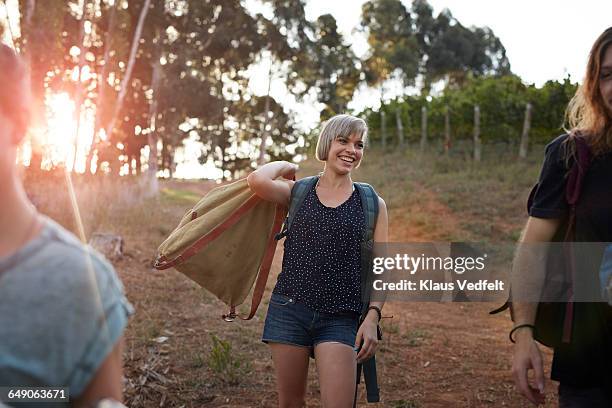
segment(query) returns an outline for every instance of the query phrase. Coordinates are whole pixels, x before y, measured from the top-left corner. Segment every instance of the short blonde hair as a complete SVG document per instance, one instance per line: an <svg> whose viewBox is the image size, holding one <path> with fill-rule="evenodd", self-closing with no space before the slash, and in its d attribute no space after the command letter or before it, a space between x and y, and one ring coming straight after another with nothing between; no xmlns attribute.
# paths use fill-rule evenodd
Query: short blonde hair
<svg viewBox="0 0 612 408"><path fill-rule="evenodd" d="M341 114L332 117L324 123L323 127L319 135L316 151L316 158L320 161L326 161L328 156L329 150L332 142L338 138L347 138L353 135L357 135L365 143L368 129L364 120L347 114Z"/></svg>

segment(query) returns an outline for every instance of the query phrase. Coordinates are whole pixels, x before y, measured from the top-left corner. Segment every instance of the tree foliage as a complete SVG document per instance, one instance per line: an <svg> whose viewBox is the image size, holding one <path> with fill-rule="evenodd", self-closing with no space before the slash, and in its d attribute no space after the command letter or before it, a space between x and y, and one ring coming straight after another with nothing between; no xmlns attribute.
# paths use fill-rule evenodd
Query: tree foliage
<svg viewBox="0 0 612 408"><path fill-rule="evenodd" d="M482 139L512 141L520 131L525 104L530 100L534 107L532 133L537 141L549 137L560 125L564 107L576 86L569 81L550 82L539 88L528 86L510 72L510 65L502 44L489 27L465 27L447 9L436 15L427 0L415 0L407 7L399 0L370 0L363 4L359 29L367 38L369 52L359 60L331 14L322 15L311 21L306 18L305 0L261 0L272 9L272 17L251 13L240 0L151 0L140 39L134 36L145 0L19 0L22 36L17 42L31 66L35 102L40 123L46 95L66 91L88 109L95 107L95 132L87 163L97 159L97 168L116 174L121 168L137 174L148 165L173 174L176 152L188 137L202 142L201 162L213 161L229 178L251 168L258 159L260 146L268 159L290 159L299 153L305 137L296 130L293 113L272 97L258 97L249 89L248 69L261 61L264 54L273 56L276 73L299 100L313 94L322 105L321 120L345 111L357 88L362 84L383 88L388 79L400 80L403 86L416 86L420 96L405 95L383 105L390 134L395 133L397 111L409 140L415 140L420 131L421 107L428 107L430 135L437 138L443 133L444 113L449 108L453 138L471 138L474 104L481 106ZM117 105L119 86L125 78L132 41L138 45L124 103L120 105L117 121L110 134L105 134ZM380 131L380 112L365 111L375 143ZM442 80L445 89L438 96L430 95L431 85ZM34 148L33 167L41 164ZM90 72L76 81L78 72ZM89 26L83 39L84 22ZM146 161L147 146L151 157ZM269 143L261 145L266 135Z"/></svg>
<svg viewBox="0 0 612 408"><path fill-rule="evenodd" d="M481 114L481 139L486 143L499 142L511 144L517 144L519 140L525 112L526 105L529 101L533 106L533 116L530 139L536 143L544 143L562 132L564 110L577 88L577 84L573 83L567 78L563 81L549 81L541 87L527 86L516 75L469 77L462 87L447 87L442 94L435 97L422 95L416 96L405 96L384 104L382 108L389 118L399 109L406 132L408 141L415 143L420 139L421 119L421 108L425 106L428 110L428 129L429 137L435 140L443 140L444 128L444 117L447 106L450 112L451 131L454 139L471 140L473 135L474 106L479 106ZM369 109L363 112L369 126L374 143L378 142L380 130L380 112ZM387 121L388 130L392 135L395 130L393 121Z"/></svg>

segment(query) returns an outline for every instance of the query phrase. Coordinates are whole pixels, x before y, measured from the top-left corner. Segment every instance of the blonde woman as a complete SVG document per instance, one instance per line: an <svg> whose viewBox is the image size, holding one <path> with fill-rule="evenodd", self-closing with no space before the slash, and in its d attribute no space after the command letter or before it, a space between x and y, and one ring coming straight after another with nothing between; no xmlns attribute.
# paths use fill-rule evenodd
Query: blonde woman
<svg viewBox="0 0 612 408"><path fill-rule="evenodd" d="M337 115L326 121L319 136L316 153L317 159L325 163L323 171L318 177L307 179L299 208L286 234L283 267L271 297L262 340L269 344L275 368L280 407L303 407L306 389L309 356L315 357L319 379L322 403L324 407L352 407L355 391L356 365L374 355L377 345L377 329L382 302L365 302L361 286L362 260L362 241L367 229L365 195L364 185L354 183L351 176L362 161L367 134L367 126L363 120L347 115ZM272 162L253 172L247 179L254 192L266 200L286 205L290 204L296 183L292 180L298 166L287 162ZM374 195L378 208L373 236L374 241L383 242L387 241L387 213L384 200Z"/></svg>

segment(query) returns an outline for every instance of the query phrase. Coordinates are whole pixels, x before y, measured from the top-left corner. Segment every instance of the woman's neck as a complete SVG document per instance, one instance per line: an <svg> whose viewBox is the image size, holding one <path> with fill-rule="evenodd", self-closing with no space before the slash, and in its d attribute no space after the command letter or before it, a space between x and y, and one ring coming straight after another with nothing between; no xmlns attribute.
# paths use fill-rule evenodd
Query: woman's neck
<svg viewBox="0 0 612 408"><path fill-rule="evenodd" d="M38 213L28 199L20 183L13 178L8 179L13 181L9 183L2 189L2 209L0 212L0 242L0 256L6 256L11 254L19 249L37 235L40 230L38 223Z"/></svg>
<svg viewBox="0 0 612 408"><path fill-rule="evenodd" d="M350 173L344 174L342 175L324 168L324 170L320 177L319 181L319 185L327 188L339 189L352 187L352 181Z"/></svg>

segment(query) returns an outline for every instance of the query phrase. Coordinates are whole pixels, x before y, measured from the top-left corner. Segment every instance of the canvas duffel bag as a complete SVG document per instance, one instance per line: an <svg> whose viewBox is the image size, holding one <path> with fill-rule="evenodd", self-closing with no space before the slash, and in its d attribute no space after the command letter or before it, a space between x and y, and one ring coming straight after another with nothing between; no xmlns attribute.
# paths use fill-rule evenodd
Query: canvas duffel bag
<svg viewBox="0 0 612 408"><path fill-rule="evenodd" d="M231 320L236 317L235 307L244 302L255 283L249 315L244 319L249 319L253 317L262 298L277 242L274 237L280 230L287 211L286 207L263 200L251 191L245 178L233 183L215 188L205 195L182 219L178 226L160 246L154 268L161 270L173 267L212 293L230 307L230 312L222 317Z"/></svg>

